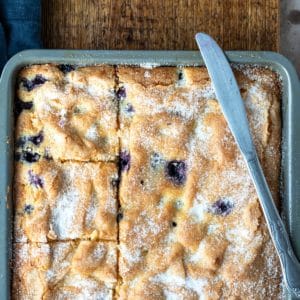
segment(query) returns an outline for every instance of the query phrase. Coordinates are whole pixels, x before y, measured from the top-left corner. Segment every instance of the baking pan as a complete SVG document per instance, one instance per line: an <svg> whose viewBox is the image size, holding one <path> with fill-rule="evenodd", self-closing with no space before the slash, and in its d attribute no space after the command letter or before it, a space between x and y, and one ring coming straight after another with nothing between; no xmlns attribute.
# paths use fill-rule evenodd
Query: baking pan
<svg viewBox="0 0 300 300"><path fill-rule="evenodd" d="M28 50L19 53L10 59L4 69L0 83L0 191L0 299L10 299L10 270L12 227L13 206L12 201L13 150L13 126L14 122L13 113L13 104L16 80L16 76L19 70L26 65L46 63L58 63L82 65L107 64L112 64L157 65L203 65L199 51L97 51L65 50ZM282 82L282 119L283 123L282 140L282 160L281 179L282 211L296 253L300 259L300 240L296 235L300 236L300 123L297 119L297 114L300 119L300 87L296 73L290 62L279 54L271 52L263 52L234 51L226 53L232 63L265 66L275 71L280 75ZM286 295L286 299L293 299L293 297Z"/></svg>

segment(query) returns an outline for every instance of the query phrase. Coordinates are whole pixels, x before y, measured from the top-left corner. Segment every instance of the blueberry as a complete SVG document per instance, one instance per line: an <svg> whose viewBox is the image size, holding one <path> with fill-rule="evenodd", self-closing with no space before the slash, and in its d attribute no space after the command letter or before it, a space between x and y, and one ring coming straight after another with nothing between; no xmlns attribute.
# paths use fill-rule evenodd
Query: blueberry
<svg viewBox="0 0 300 300"><path fill-rule="evenodd" d="M177 223L173 221L172 223L172 227L176 227L177 225Z"/></svg>
<svg viewBox="0 0 300 300"><path fill-rule="evenodd" d="M133 106L131 105L133 104L127 103L125 108L124 109L125 113L129 114L127 115L132 115L135 111Z"/></svg>
<svg viewBox="0 0 300 300"><path fill-rule="evenodd" d="M158 167L164 163L164 159L157 153L155 152L150 155L150 164L153 169L157 169Z"/></svg>
<svg viewBox="0 0 300 300"><path fill-rule="evenodd" d="M74 65L66 64L61 64L59 65L58 66L59 70L63 72L65 74L70 72L74 70L75 70L75 66Z"/></svg>
<svg viewBox="0 0 300 300"><path fill-rule="evenodd" d="M17 98L15 101L15 103L14 110L16 115L18 116L22 111L23 110L30 110L33 106L33 102L27 102L21 101L21 100Z"/></svg>
<svg viewBox="0 0 300 300"><path fill-rule="evenodd" d="M214 203L211 208L211 212L216 215L227 216L232 210L234 206L232 202L231 201L227 199L221 198Z"/></svg>
<svg viewBox="0 0 300 300"><path fill-rule="evenodd" d="M43 180L36 174L34 174L32 170L30 170L28 171L29 179L30 184L34 185L37 188L43 188Z"/></svg>
<svg viewBox="0 0 300 300"><path fill-rule="evenodd" d="M19 138L16 142L16 147L24 147L26 145L27 141L29 141L35 145L37 146L41 143L42 143L44 138L43 133L42 131L35 136L28 136L30 137L23 136Z"/></svg>
<svg viewBox="0 0 300 300"><path fill-rule="evenodd" d="M183 73L181 70L178 74L178 79L179 81L183 80L184 76L183 78Z"/></svg>
<svg viewBox="0 0 300 300"><path fill-rule="evenodd" d="M126 97L126 91L125 87L121 87L117 90L116 95L119 100L120 100Z"/></svg>
<svg viewBox="0 0 300 300"><path fill-rule="evenodd" d="M186 165L184 161L183 161L174 160L167 163L165 171L166 175L166 177L176 185L181 185L185 183L186 179Z"/></svg>
<svg viewBox="0 0 300 300"><path fill-rule="evenodd" d="M24 212L27 214L31 214L34 209L34 207L30 204L25 204L24 208Z"/></svg>
<svg viewBox="0 0 300 300"><path fill-rule="evenodd" d="M26 144L27 140L28 139L24 136L23 136L19 138L18 138L15 144L17 148L18 147L22 147Z"/></svg>
<svg viewBox="0 0 300 300"><path fill-rule="evenodd" d="M122 212L119 212L117 215L117 222L119 223L123 218L124 217Z"/></svg>
<svg viewBox="0 0 300 300"><path fill-rule="evenodd" d="M36 75L32 80L29 80L25 78L22 78L21 81L23 85L23 87L27 89L27 91L32 91L34 88L43 84L48 80L44 78L44 77L40 75Z"/></svg>
<svg viewBox="0 0 300 300"><path fill-rule="evenodd" d="M122 153L121 151L120 158L120 167L121 171L128 171L130 167L130 159L131 161L130 154L128 152L124 151Z"/></svg>
<svg viewBox="0 0 300 300"><path fill-rule="evenodd" d="M28 140L33 143L33 144L37 146L38 145L43 142L44 138L42 130L41 132L39 132L36 136L32 136L28 137Z"/></svg>
<svg viewBox="0 0 300 300"><path fill-rule="evenodd" d="M34 153L27 151L23 151L21 156L21 160L31 163L37 162L40 158L40 155L38 153Z"/></svg>

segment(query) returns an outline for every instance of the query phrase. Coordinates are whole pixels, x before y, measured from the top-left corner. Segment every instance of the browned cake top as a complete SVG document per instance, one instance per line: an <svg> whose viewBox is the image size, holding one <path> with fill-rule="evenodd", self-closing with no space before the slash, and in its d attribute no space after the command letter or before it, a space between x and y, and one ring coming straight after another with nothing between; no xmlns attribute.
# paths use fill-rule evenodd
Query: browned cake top
<svg viewBox="0 0 300 300"><path fill-rule="evenodd" d="M15 220L15 258L13 296L18 299L84 299L281 299L281 274L277 257L268 232L255 190L244 162L221 111L206 69L202 67L159 67L101 66L85 67L46 65L35 65L21 70L18 91L16 133ZM234 71L244 100L255 145L274 198L278 201L278 193L281 131L279 82L276 74L265 68L246 67ZM57 259L55 252L63 245L67 251ZM105 256L92 249L99 247L106 253L113 253ZM54 281L48 277L51 272L55 272ZM61 264L64 268L56 270L56 264Z"/></svg>

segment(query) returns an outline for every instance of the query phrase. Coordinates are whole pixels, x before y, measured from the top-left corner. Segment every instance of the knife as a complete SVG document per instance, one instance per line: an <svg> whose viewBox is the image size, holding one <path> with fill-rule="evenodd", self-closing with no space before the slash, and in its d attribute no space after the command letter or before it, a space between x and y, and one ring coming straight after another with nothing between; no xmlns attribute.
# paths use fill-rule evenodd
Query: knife
<svg viewBox="0 0 300 300"><path fill-rule="evenodd" d="M300 297L300 265L293 251L289 237L287 232L272 198L272 196L265 178L253 143L249 128L244 102L242 99L239 88L229 63L223 51L213 39L209 35L202 33L197 33L195 37L203 59L206 66L214 88L216 96L229 127L244 158L259 198L260 202L268 227L271 236L280 260L284 279L288 291L293 293L295 296Z"/></svg>

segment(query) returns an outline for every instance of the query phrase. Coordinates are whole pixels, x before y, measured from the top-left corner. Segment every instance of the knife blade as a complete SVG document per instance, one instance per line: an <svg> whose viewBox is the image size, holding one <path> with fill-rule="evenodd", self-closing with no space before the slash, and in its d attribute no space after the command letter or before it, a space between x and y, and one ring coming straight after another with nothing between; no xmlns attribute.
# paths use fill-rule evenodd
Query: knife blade
<svg viewBox="0 0 300 300"><path fill-rule="evenodd" d="M229 127L237 142L242 153L249 159L253 159L255 150L253 145L247 120L246 111L238 86L231 68L221 49L212 38L205 34L198 35L195 37L201 53L211 79L216 95L229 126Z"/></svg>
<svg viewBox="0 0 300 300"><path fill-rule="evenodd" d="M204 62L207 68L218 101L225 118L239 148L244 158L257 193L274 245L278 254L282 269L285 282L288 290L298 297L300 297L300 265L293 251L291 243L287 232L276 207L261 167L252 139L247 118L246 110L240 93L239 88L229 63L223 51L213 39L209 35L202 33L197 33L195 37Z"/></svg>

